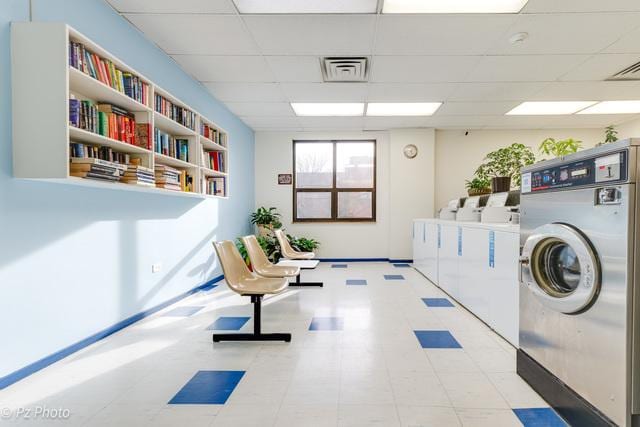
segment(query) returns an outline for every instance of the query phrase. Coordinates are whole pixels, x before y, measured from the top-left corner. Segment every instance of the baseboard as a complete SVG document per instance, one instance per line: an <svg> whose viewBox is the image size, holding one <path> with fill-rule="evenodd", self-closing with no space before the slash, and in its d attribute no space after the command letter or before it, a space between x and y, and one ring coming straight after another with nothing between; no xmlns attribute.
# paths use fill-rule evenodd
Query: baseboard
<svg viewBox="0 0 640 427"><path fill-rule="evenodd" d="M208 290L214 288L216 283L222 280L225 276L221 275L212 279L207 282L151 308L138 313L123 320L103 330L84 339L46 357L28 365L3 377L0 377L0 390L9 386L80 350L105 338L117 332L130 325L143 319L184 298L197 292Z"/></svg>
<svg viewBox="0 0 640 427"><path fill-rule="evenodd" d="M616 425L604 415L533 359L520 349L517 352L517 373L521 377L539 394L567 421L569 425L576 426L607 427L612 427Z"/></svg>
<svg viewBox="0 0 640 427"><path fill-rule="evenodd" d="M412 263L414 260L401 259L379 258L317 258L315 259L321 262L379 262L402 263Z"/></svg>

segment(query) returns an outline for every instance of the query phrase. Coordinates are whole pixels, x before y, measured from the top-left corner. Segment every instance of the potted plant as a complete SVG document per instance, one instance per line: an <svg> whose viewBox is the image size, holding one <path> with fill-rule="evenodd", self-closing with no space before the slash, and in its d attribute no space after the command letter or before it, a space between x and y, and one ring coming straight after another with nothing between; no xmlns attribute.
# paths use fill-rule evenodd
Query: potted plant
<svg viewBox="0 0 640 427"><path fill-rule="evenodd" d="M264 207L260 207L255 212L251 214L251 223L257 225L259 231L259 235L264 237L268 235L272 230L277 229L282 227L282 224L280 220L280 214L277 212L275 207L266 208Z"/></svg>
<svg viewBox="0 0 640 427"><path fill-rule="evenodd" d="M482 164L477 169L475 174L479 179L491 180L491 189L493 193L509 191L512 185L516 186L520 186L520 172L521 168L527 165L533 164L535 160L535 156L530 148L522 144L514 143L509 146L494 151L487 154Z"/></svg>
<svg viewBox="0 0 640 427"><path fill-rule="evenodd" d="M582 141L576 140L570 138L563 140L556 141L554 138L547 138L540 144L539 148L539 152L544 155L549 155L555 157L560 157L577 152L582 146Z"/></svg>
<svg viewBox="0 0 640 427"><path fill-rule="evenodd" d="M299 251L306 252L312 252L319 247L320 244L315 239L302 237L298 238L294 237L290 235L287 235L288 240L293 248Z"/></svg>
<svg viewBox="0 0 640 427"><path fill-rule="evenodd" d="M595 146L599 146L610 143L615 142L619 139L618 138L617 136L618 132L613 125L610 125L605 128L605 141L599 143Z"/></svg>
<svg viewBox="0 0 640 427"><path fill-rule="evenodd" d="M491 193L491 181L485 178L481 178L476 176L471 180L465 180L465 187L467 190L469 196L475 196L487 194Z"/></svg>

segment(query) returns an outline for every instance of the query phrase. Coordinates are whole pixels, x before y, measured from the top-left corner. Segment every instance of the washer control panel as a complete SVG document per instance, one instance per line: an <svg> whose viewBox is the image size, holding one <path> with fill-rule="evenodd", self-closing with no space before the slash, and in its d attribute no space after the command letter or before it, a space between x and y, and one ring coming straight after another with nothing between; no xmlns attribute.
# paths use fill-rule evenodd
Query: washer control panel
<svg viewBox="0 0 640 427"><path fill-rule="evenodd" d="M600 183L616 183L625 182L628 178L628 170L627 166L628 150L618 152L580 160L527 172L522 175L522 193L535 192L591 186Z"/></svg>

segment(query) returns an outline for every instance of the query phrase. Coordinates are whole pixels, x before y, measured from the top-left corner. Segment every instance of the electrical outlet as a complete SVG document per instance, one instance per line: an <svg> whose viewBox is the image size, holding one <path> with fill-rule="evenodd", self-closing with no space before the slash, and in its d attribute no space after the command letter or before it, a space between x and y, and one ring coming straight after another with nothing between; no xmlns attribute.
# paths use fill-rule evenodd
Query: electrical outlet
<svg viewBox="0 0 640 427"><path fill-rule="evenodd" d="M153 265L152 263L151 269L152 273L156 273L161 271L162 267L162 264L160 263L154 263Z"/></svg>

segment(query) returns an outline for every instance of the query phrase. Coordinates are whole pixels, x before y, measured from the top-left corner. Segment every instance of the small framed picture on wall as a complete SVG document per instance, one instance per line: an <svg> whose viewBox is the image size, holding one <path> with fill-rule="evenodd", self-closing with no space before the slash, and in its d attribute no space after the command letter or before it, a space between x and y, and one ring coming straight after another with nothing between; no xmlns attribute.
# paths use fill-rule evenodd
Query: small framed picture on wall
<svg viewBox="0 0 640 427"><path fill-rule="evenodd" d="M291 185L292 183L292 174L278 174L278 184L281 185Z"/></svg>

